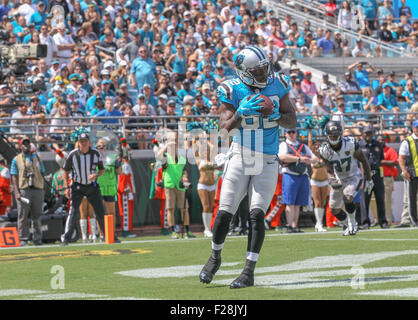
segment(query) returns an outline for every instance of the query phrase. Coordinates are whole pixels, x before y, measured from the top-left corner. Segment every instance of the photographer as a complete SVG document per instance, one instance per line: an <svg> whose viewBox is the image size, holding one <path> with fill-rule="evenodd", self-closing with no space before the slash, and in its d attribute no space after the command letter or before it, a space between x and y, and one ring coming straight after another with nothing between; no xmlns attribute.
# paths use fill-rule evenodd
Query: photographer
<svg viewBox="0 0 418 320"><path fill-rule="evenodd" d="M32 146L28 137L20 139L19 144L22 152L12 160L11 169L10 173L12 177L13 188L17 204L18 218L18 234L21 246L26 246L30 236L28 220L28 216L30 211L32 223L33 235L32 239L35 245L42 245L41 217L44 200L44 180L43 176L45 172L43 164L36 153L32 150Z"/></svg>
<svg viewBox="0 0 418 320"><path fill-rule="evenodd" d="M180 212L181 217L181 221L186 231L185 238L193 238L195 237L189 229L189 216L186 209L186 201L185 196L186 191L185 186L188 182L187 173L185 169L187 159L179 154L179 150L178 137L176 132L173 132L168 138L167 144L157 153L157 160L161 160L163 164L163 185L159 187L164 188L166 200L167 218L168 228L171 234L172 239L179 239L179 234L174 230L175 220L174 214L176 206Z"/></svg>

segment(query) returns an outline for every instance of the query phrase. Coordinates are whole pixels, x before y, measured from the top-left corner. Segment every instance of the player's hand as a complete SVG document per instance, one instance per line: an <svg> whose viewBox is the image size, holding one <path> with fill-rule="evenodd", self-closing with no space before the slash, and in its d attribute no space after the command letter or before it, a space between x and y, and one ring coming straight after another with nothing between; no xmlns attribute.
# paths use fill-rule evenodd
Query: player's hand
<svg viewBox="0 0 418 320"><path fill-rule="evenodd" d="M406 181L410 181L410 175L408 171L402 171L402 174L401 174Z"/></svg>
<svg viewBox="0 0 418 320"><path fill-rule="evenodd" d="M237 110L238 115L241 117L245 117L257 115L260 116L260 114L261 113L257 112L263 108L257 104L264 100L262 98L258 99L260 95L260 93L255 95L250 99L248 100L245 98L241 100L239 107Z"/></svg>
<svg viewBox="0 0 418 320"><path fill-rule="evenodd" d="M365 193L370 194L374 186L373 180L367 180L365 183L364 192L367 192Z"/></svg>
<svg viewBox="0 0 418 320"><path fill-rule="evenodd" d="M342 187L342 185L341 181L340 181L336 178L335 177L331 177L329 180L330 186L334 189L338 189Z"/></svg>
<svg viewBox="0 0 418 320"><path fill-rule="evenodd" d="M269 114L268 119L273 121L274 120L276 121L280 119L281 117L281 115L279 111L279 106L280 106L278 101L272 99L272 100L274 107L274 111L270 116Z"/></svg>

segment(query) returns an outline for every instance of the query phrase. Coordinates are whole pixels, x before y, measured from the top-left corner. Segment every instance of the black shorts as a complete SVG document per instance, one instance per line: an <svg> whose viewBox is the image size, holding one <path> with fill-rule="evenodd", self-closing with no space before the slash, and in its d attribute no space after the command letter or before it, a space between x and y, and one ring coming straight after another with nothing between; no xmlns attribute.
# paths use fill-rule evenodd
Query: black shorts
<svg viewBox="0 0 418 320"><path fill-rule="evenodd" d="M115 196L102 196L103 200L107 202L115 202Z"/></svg>

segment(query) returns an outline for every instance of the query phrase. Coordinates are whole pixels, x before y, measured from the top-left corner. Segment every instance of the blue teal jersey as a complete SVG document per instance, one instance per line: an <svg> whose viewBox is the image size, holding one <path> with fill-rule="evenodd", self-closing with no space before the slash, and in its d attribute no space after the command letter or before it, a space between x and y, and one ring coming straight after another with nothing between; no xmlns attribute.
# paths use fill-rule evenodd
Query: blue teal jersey
<svg viewBox="0 0 418 320"><path fill-rule="evenodd" d="M252 150L269 154L277 154L279 147L279 126L276 120L270 121L268 117L254 116L249 117L243 117L239 130L232 140ZM221 103L223 102L233 105L235 109L238 109L241 100L255 93L237 77L229 80L226 80L219 85L217 89L217 95ZM266 87L259 91L260 93L279 103L280 99L289 92L289 81L288 77L282 74L275 74L275 76L270 78ZM262 145L260 142L262 139Z"/></svg>

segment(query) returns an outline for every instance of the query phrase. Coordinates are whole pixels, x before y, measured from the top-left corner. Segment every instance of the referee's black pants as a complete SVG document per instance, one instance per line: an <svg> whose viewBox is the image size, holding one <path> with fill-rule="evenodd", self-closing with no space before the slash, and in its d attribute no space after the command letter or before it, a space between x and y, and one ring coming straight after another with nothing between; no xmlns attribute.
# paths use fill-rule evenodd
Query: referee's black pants
<svg viewBox="0 0 418 320"><path fill-rule="evenodd" d="M418 181L418 177L411 177L410 181L407 181L408 197L408 209L410 217L410 219L413 225L417 226L418 225L417 206L417 201Z"/></svg>
<svg viewBox="0 0 418 320"><path fill-rule="evenodd" d="M385 190L384 181L382 177L381 178L378 172L372 176L374 186L372 190L369 194L365 193L365 204L367 216L366 221L363 221L363 224L370 224L369 216L370 204L372 193L374 193L376 202L378 221L379 225L381 226L388 223L386 219L385 208Z"/></svg>
<svg viewBox="0 0 418 320"><path fill-rule="evenodd" d="M63 242L69 242L74 231L77 223L80 217L80 211L79 209L83 198L86 197L92 206L94 210L97 222L98 222L101 229L104 233L105 228L104 223L104 217L105 209L103 203L103 199L101 194L99 185L97 183L93 183L88 185L84 185L76 183L73 183L71 187L72 196L71 201L71 210L66 222L64 235L63 236Z"/></svg>

